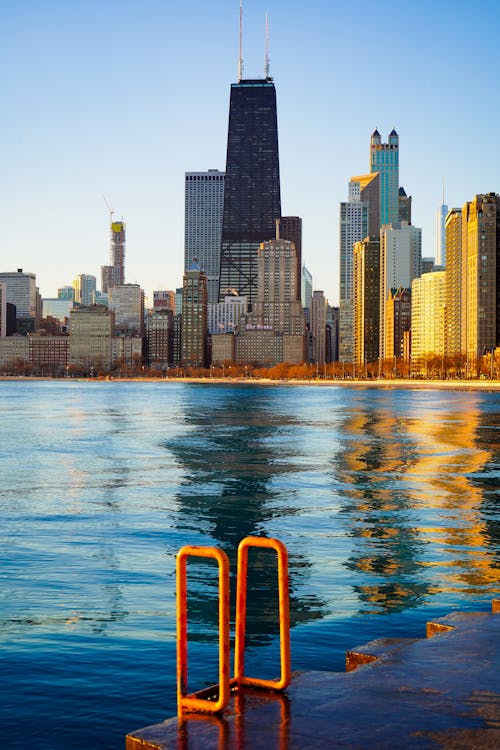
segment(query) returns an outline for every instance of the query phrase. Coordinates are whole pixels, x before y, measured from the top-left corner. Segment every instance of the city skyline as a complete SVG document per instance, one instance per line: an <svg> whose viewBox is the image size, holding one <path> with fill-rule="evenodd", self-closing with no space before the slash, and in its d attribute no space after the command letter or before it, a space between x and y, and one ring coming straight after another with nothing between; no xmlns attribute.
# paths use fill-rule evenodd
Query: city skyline
<svg viewBox="0 0 500 750"><path fill-rule="evenodd" d="M40 7L33 1L2 9L3 63L9 75L5 104L7 115L0 128L6 151L0 239L3 270L34 272L43 296L52 297L77 274L98 275L109 248L109 216L102 194L127 225L127 282L140 284L152 300L152 289L180 287L183 272L184 172L224 169L230 84L237 80L239 3L235 0L205 5L196 1L174 9L154 0L142 4L92 1L81 8L50 0ZM466 3L443 2L438 8L425 1L416 8L396 8L382 1L376 12L363 0L353 10L336 3L311 2L307 10L290 2L244 3L243 76L264 76L264 12L269 9L271 73L276 82L283 214L303 217L303 260L314 276L314 288L323 290L332 303L338 304L338 204L345 199L345 185L351 175L367 172L369 136L376 127L385 136L394 126L401 139L400 183L413 198L412 221L423 230L423 256L436 255L435 211L441 202L443 179L448 207L460 206L474 194L498 190L499 156L489 145L494 142L498 105L488 93L488 63L493 63L496 8L489 12L487 27L470 37ZM380 62L380 84L374 71L366 77L366 61ZM383 75L389 60L394 65L389 82ZM481 107L470 107L471 91ZM478 60L486 75L477 75Z"/></svg>

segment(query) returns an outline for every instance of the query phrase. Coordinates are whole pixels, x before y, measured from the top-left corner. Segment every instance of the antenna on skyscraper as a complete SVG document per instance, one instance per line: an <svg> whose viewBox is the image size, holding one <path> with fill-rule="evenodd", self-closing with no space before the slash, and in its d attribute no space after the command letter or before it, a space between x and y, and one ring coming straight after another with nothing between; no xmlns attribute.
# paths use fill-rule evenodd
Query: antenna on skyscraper
<svg viewBox="0 0 500 750"><path fill-rule="evenodd" d="M270 78L270 71L269 48L269 23L268 14L266 11L266 25L265 30L266 28L265 37L265 58L264 73L264 77L266 80Z"/></svg>
<svg viewBox="0 0 500 750"><path fill-rule="evenodd" d="M238 82L242 81L243 72L243 68L242 45L242 31L243 17L242 4L242 0L240 0L240 6L239 29L239 52L238 75Z"/></svg>

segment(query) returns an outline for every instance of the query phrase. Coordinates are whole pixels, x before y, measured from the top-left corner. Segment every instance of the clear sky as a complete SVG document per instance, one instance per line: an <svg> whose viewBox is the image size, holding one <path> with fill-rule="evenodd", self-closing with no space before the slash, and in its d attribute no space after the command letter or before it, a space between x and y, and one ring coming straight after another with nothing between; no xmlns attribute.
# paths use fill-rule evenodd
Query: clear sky
<svg viewBox="0 0 500 750"><path fill-rule="evenodd" d="M43 296L52 296L77 273L93 273L100 284L100 267L109 260L109 218L102 194L127 224L126 281L140 283L148 295L156 288L175 288L183 282L184 172L225 167L229 85L237 77L239 0L15 0L0 0L1 141L0 271L22 268L35 273ZM435 212L441 200L443 179L447 204L458 207L478 193L500 190L499 3L475 7L464 0L410 0L405 3L333 0L244 0L244 77L263 75L265 11L269 11L271 72L277 88L283 214L303 216L303 256L318 289L323 289L331 302L338 303L338 203L346 199L349 176L369 172L369 138L376 126L385 140L393 126L400 134L400 182L413 197L413 223L423 228L423 255L435 255Z"/></svg>

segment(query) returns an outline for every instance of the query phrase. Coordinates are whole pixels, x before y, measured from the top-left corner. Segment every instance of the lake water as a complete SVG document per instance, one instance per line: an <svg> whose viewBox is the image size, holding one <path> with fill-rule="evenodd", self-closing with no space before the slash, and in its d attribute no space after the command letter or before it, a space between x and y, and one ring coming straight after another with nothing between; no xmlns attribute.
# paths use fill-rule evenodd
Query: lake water
<svg viewBox="0 0 500 750"><path fill-rule="evenodd" d="M55 381L51 382L0 382L1 477L0 488L0 722L4 747L44 750L94 750L124 748L124 734L175 714L175 553L185 544L217 545L227 551L234 572L236 545L247 535L276 536L286 543L290 557L292 664L293 669L343 670L345 650L381 636L423 636L426 619L453 610L487 609L492 596L500 591L500 394L495 392L411 390L164 383ZM189 562L190 691L217 681L216 573L211 563ZM273 676L278 673L273 553L251 555L247 672L256 676Z"/></svg>

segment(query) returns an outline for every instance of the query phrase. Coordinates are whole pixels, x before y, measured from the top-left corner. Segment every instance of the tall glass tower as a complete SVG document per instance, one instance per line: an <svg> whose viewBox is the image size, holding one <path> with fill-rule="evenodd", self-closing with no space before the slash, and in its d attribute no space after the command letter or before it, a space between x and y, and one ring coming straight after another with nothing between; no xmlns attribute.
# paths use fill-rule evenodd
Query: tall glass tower
<svg viewBox="0 0 500 750"><path fill-rule="evenodd" d="M389 135L388 143L382 143L380 134L376 128L371 137L370 150L370 171L380 173L380 225L392 224L399 221L399 137L394 128Z"/></svg>
<svg viewBox="0 0 500 750"><path fill-rule="evenodd" d="M233 289L246 298L250 306L257 298L257 259L260 243L276 238L276 221L281 215L276 96L275 87L271 77L261 79L243 79L231 85L222 231L219 295L219 302Z"/></svg>

